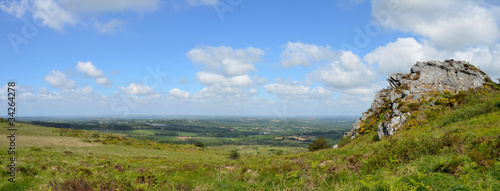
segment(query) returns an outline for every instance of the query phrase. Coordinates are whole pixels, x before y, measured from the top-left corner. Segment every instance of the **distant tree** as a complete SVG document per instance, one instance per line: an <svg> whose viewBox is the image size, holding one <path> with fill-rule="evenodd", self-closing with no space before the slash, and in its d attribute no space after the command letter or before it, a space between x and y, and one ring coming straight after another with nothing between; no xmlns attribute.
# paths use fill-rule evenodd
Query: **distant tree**
<svg viewBox="0 0 500 191"><path fill-rule="evenodd" d="M241 156L239 154L236 150L232 150L230 153L230 154L229 158L232 159L236 160L237 159Z"/></svg>
<svg viewBox="0 0 500 191"><path fill-rule="evenodd" d="M328 141L323 137L320 138L312 143L312 144L309 145L309 151L316 151L318 150L330 148L329 144L328 146Z"/></svg>
<svg viewBox="0 0 500 191"><path fill-rule="evenodd" d="M204 148L205 146L202 142L198 141L193 144L193 145L199 147Z"/></svg>

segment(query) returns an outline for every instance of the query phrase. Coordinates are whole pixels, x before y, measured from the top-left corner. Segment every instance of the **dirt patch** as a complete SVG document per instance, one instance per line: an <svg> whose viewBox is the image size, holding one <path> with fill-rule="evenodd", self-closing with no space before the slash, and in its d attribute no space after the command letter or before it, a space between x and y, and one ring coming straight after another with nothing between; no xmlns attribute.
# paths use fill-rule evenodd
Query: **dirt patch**
<svg viewBox="0 0 500 191"><path fill-rule="evenodd" d="M177 137L178 139L183 140L188 139L193 137L179 137L181 136Z"/></svg>

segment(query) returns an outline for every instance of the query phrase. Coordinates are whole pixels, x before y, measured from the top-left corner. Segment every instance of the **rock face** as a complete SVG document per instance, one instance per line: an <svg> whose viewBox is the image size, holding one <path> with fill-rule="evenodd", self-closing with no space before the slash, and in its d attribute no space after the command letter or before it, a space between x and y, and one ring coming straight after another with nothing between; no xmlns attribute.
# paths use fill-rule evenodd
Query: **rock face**
<svg viewBox="0 0 500 191"><path fill-rule="evenodd" d="M388 87L377 92L369 110L363 113L362 117L354 124L352 130L345 135L353 139L358 135L364 131L362 124L369 118L376 124L379 138L386 137L394 134L406 121L411 113L407 111L405 112L400 109L400 102L411 103L420 102L423 96L428 93L448 91L455 93L473 88L481 87L487 78L489 78L486 74L467 62L462 61L447 60L443 62L438 61L418 62L412 66L410 74L396 73L391 75L386 79L389 83Z"/></svg>

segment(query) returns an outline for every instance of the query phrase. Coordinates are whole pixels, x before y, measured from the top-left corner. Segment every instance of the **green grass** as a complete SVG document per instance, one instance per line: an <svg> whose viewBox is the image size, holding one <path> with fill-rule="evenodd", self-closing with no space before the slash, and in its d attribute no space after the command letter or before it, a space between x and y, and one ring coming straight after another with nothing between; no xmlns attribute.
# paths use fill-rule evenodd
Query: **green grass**
<svg viewBox="0 0 500 191"><path fill-rule="evenodd" d="M431 95L428 100L412 106L418 109L410 118L416 125L406 124L392 136L374 140L375 130L351 140L344 139L340 148L303 153L301 149L286 147L273 147L256 145L208 147L204 149L189 145L160 144L155 142L112 136L107 134L84 131L66 130L19 124L17 145L19 173L14 184L7 182L8 175L6 169L0 167L0 190L68 190L73 187L90 190L493 190L500 190L500 112L495 103L500 103L500 94L493 85L492 88L473 90L454 97L456 102L430 106L430 99L442 99L451 96L444 94ZM229 159L230 150L237 150L241 156L237 160ZM8 159L6 152L0 152L1 165L6 167ZM1 123L0 134L6 135L6 123ZM8 145L7 138L1 138L0 145ZM275 155L278 150L283 150L284 155Z"/></svg>

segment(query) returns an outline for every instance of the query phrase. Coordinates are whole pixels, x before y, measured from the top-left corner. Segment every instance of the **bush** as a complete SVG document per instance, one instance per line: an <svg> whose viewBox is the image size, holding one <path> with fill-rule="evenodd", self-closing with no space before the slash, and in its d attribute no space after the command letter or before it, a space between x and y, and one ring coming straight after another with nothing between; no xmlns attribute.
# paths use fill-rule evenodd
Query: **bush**
<svg viewBox="0 0 500 191"><path fill-rule="evenodd" d="M284 151L283 150L279 150L274 153L279 156L284 154Z"/></svg>
<svg viewBox="0 0 500 191"><path fill-rule="evenodd" d="M193 144L193 145L198 147L205 148L205 146L202 142L198 141Z"/></svg>
<svg viewBox="0 0 500 191"><path fill-rule="evenodd" d="M31 147L30 150L31 151L39 152L43 150L42 149L38 147Z"/></svg>
<svg viewBox="0 0 500 191"><path fill-rule="evenodd" d="M312 143L312 144L309 145L309 151L316 151L318 150L330 148L329 144L328 146L328 141L323 137L320 138Z"/></svg>
<svg viewBox="0 0 500 191"><path fill-rule="evenodd" d="M440 162L437 166L434 167L434 172L439 172L446 173L454 175L457 175L460 166L464 166L463 165L466 159L464 158L454 158L448 163L444 162Z"/></svg>
<svg viewBox="0 0 500 191"><path fill-rule="evenodd" d="M236 150L232 150L230 153L230 154L229 158L234 160L239 159L240 155L239 154Z"/></svg>
<svg viewBox="0 0 500 191"><path fill-rule="evenodd" d="M467 107L456 110L445 116L442 123L443 126L452 123L468 119L479 116L483 114L490 113L500 108L500 100L490 100L483 103L474 105L474 106Z"/></svg>

